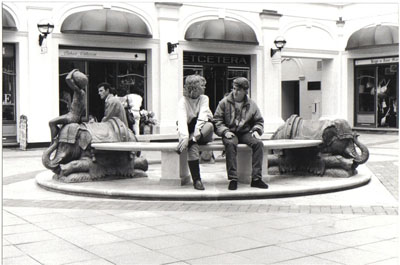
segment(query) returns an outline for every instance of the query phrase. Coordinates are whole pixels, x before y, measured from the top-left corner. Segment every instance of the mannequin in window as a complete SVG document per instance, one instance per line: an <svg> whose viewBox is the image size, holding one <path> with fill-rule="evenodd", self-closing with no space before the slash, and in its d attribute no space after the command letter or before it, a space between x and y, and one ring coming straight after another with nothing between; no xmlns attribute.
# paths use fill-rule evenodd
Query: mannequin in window
<svg viewBox="0 0 400 265"><path fill-rule="evenodd" d="M134 85L130 87L130 93L126 95L127 100L126 101L129 112L133 114L134 120L134 122L132 130L135 134L135 135L139 135L140 129L140 107L141 109L143 99L141 95L141 90L136 86Z"/></svg>

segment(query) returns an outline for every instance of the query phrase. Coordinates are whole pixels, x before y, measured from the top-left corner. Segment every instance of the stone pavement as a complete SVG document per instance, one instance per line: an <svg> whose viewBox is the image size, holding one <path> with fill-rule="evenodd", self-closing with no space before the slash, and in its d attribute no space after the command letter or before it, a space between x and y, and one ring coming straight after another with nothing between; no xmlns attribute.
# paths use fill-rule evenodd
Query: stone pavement
<svg viewBox="0 0 400 265"><path fill-rule="evenodd" d="M399 247L398 240L398 134L361 133L360 140L368 146L371 154L367 166L373 174L370 184L356 189L326 194L276 199L221 201L149 201L106 199L74 196L46 191L36 185L34 178L37 173L44 170L41 164L42 148L25 151L9 148L3 150L3 264L193 264L361 264L398 264ZM149 159L158 159L157 154L146 153Z"/></svg>

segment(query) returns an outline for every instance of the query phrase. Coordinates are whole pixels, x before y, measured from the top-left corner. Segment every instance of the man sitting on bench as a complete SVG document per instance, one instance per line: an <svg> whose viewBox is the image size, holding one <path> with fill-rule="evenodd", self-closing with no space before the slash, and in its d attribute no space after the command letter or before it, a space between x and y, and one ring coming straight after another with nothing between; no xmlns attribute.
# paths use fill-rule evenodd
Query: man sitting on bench
<svg viewBox="0 0 400 265"><path fill-rule="evenodd" d="M233 80L233 91L221 100L219 103L214 116L214 121L216 128L216 135L221 136L226 152L226 164L229 183L228 190L236 190L238 181L237 170L237 147L238 143L243 143L252 148L252 176L251 187L267 189L268 185L262 181L263 144L261 137L263 131L264 121L259 109L255 102L248 97L249 82L245 77L240 77Z"/></svg>

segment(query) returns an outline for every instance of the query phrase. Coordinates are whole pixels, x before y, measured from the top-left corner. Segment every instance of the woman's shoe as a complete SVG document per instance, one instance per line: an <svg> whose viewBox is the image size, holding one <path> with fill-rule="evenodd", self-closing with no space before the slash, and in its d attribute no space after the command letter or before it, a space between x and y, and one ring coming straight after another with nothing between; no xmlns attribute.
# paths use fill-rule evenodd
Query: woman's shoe
<svg viewBox="0 0 400 265"><path fill-rule="evenodd" d="M193 183L194 189L199 190L205 190L205 188L202 182L200 181L202 180L197 180Z"/></svg>

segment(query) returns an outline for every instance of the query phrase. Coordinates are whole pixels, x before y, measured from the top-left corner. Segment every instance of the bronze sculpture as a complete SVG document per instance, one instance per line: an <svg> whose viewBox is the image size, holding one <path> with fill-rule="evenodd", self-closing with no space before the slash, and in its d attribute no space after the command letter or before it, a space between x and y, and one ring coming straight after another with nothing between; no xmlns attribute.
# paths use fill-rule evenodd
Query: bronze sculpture
<svg viewBox="0 0 400 265"><path fill-rule="evenodd" d="M276 154L269 157L268 164L271 169L278 167L280 173L287 173L300 174L309 173L322 176L327 175L339 177L350 177L357 173L356 169L360 164L364 164L369 159L369 152L367 147L358 140L358 135L353 132L348 122L342 119L338 119L331 121L327 120L317 121L305 120L297 115L293 115L273 134L272 139L305 139L322 140L322 144L317 147L281 150ZM360 154L356 151L359 149Z"/></svg>
<svg viewBox="0 0 400 265"><path fill-rule="evenodd" d="M42 162L45 167L55 172L54 179L65 182L77 182L107 179L129 178L136 177L147 177L148 163L146 159L132 152L124 152L96 151L91 147L91 143L108 142L122 142L137 141L132 131L119 119L115 117L108 121L99 123L95 122L87 122L79 123L80 119L65 119L72 114L67 114L53 119L50 126L52 135L52 142L49 148L45 150L42 156ZM75 86L83 83L85 88L87 84L87 77L82 73L74 69L67 77L67 83L71 83ZM80 106L76 109L85 109L85 106ZM62 128L57 126L62 123ZM78 100L77 104L82 102Z"/></svg>

